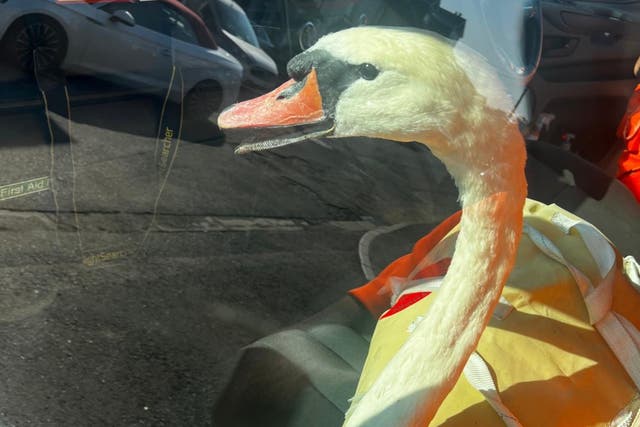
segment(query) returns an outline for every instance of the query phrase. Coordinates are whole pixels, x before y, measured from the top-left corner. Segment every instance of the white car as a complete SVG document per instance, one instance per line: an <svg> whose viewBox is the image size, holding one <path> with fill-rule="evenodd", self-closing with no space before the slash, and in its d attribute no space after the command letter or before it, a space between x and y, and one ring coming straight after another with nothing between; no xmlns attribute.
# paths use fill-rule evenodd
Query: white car
<svg viewBox="0 0 640 427"><path fill-rule="evenodd" d="M184 97L188 114L208 117L236 100L242 78L243 68L235 58L217 45L201 19L193 12L176 0L6 0L0 2L0 38L5 55L26 71L59 67L66 71L106 75L132 86L166 90L171 87L169 94L172 100L179 101ZM184 84L170 84L174 65L180 70Z"/></svg>

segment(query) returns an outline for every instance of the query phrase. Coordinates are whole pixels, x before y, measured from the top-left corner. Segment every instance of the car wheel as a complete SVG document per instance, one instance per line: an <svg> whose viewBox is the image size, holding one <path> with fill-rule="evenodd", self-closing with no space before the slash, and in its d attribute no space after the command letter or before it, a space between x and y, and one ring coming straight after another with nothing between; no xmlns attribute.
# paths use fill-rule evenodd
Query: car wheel
<svg viewBox="0 0 640 427"><path fill-rule="evenodd" d="M65 31L56 21L48 17L40 15L32 15L25 17L14 23L8 31L4 41L5 50L14 63L22 69L28 72L41 71L59 68L65 57L67 52L68 43Z"/></svg>
<svg viewBox="0 0 640 427"><path fill-rule="evenodd" d="M218 146L221 134L217 125L217 116L221 110L223 97L223 89L216 81L206 81L198 84L191 90L183 100L184 110L184 122L183 135L185 139L194 142L202 142L213 143Z"/></svg>
<svg viewBox="0 0 640 427"><path fill-rule="evenodd" d="M185 108L184 106L185 120L196 122L204 122L211 121L215 122L216 117L220 110L222 104L223 92L222 88L217 82L211 81L198 83L187 95L184 100Z"/></svg>

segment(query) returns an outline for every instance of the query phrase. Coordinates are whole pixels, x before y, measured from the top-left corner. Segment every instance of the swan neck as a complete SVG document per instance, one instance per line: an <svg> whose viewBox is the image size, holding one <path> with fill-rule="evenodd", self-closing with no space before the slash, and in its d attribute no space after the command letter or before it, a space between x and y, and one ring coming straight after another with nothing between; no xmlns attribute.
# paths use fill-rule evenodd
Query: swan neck
<svg viewBox="0 0 640 427"><path fill-rule="evenodd" d="M526 180L524 175L525 151L523 140L515 126L495 121L488 120L489 124L479 131L458 133L456 153L438 152L437 147L433 151L444 163L458 185L463 211L454 255L442 285L430 307L409 338L385 368L377 380L353 409L345 426L383 426L392 425L409 426L428 425L435 415L442 402L456 383L470 355L474 351L499 299L510 272L514 264L522 228L522 210L526 195Z"/></svg>

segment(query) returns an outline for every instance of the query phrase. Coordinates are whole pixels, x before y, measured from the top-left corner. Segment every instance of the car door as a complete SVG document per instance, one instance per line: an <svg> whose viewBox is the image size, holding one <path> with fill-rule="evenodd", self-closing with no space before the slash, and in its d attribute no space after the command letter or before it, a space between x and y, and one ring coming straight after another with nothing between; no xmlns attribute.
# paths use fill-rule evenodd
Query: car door
<svg viewBox="0 0 640 427"><path fill-rule="evenodd" d="M162 2L150 2L145 4L149 13L157 17L156 26L159 37L164 38L164 43L170 46L171 58L174 64L180 67L187 91L200 81L208 80L225 81L229 79L223 74L224 69L235 69L235 60L221 49L212 50L209 46L204 46L197 32L207 31L203 23L195 23L192 17L187 16L184 12L168 3ZM195 25L200 25L203 27L198 29Z"/></svg>
<svg viewBox="0 0 640 427"><path fill-rule="evenodd" d="M205 65L201 63L194 64L192 58L201 56L206 53L206 49L200 44L197 31L192 22L177 9L170 4L160 1L150 1L139 5L140 10L144 11L145 19L144 25L148 25L149 28L153 30L156 39L166 50L167 55L173 64L177 63L182 67L187 68L194 65L201 66Z"/></svg>
<svg viewBox="0 0 640 427"><path fill-rule="evenodd" d="M85 52L84 63L100 72L120 76L129 81L156 88L166 88L169 83L171 75L171 44L156 30L158 17L149 3L108 2L95 5L94 14L90 19L96 24L91 34L91 41ZM135 19L135 25L131 26L114 18L113 14L118 11L128 12Z"/></svg>
<svg viewBox="0 0 640 427"><path fill-rule="evenodd" d="M543 48L541 62L536 76L529 86L534 100L534 117L544 113L552 114L554 118L547 132L541 136L546 141L563 146L584 158L605 168L615 164L616 151L615 142L615 132L635 83L633 72L634 63L640 53L640 2L624 0L543 0Z"/></svg>

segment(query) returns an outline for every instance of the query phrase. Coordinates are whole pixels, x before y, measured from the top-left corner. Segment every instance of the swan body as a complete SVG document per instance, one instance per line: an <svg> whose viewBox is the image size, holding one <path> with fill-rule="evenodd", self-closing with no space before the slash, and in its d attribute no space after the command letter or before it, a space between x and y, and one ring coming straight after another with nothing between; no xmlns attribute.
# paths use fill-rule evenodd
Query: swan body
<svg viewBox="0 0 640 427"><path fill-rule="evenodd" d="M489 320L514 263L522 228L522 211L527 189L524 168L526 155L523 139L508 113L508 100L489 65L479 56L431 33L410 29L358 27L325 36L309 50L295 57L289 64L288 71L294 79L267 95L229 108L219 116L220 128L254 130L274 123L279 127L302 126L302 135L241 146L239 152L270 148L307 139L308 135L335 138L351 136L364 136L424 143L443 162L458 187L463 211L454 255L440 290L423 319L365 394L353 401L344 426L426 426L434 416L439 406L455 384Z"/></svg>

